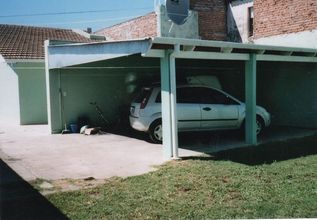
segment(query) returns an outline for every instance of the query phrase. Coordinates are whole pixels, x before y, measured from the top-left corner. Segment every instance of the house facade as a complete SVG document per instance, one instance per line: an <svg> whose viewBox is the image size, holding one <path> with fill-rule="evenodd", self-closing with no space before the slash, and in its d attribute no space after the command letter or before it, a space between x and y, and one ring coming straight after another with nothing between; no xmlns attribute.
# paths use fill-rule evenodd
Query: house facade
<svg viewBox="0 0 317 220"><path fill-rule="evenodd" d="M281 1L272 0L264 1L258 0L191 0L189 17L184 25L180 26L173 24L168 17L164 6L157 6L156 11L146 15L97 31L96 33L106 36L107 39L120 40L133 39L151 37L176 37L207 40L228 41L243 43L251 43L272 45L317 48L317 2L314 0L279 0Z"/></svg>
<svg viewBox="0 0 317 220"><path fill-rule="evenodd" d="M254 22L252 19L254 18L253 7L253 0L233 0L228 3L227 14L227 32L228 40L234 42L244 43L248 43L252 40L254 29Z"/></svg>
<svg viewBox="0 0 317 220"><path fill-rule="evenodd" d="M294 1L290 0L270 0L264 1L258 0L254 0L254 43L287 46L317 48L317 0L298 0Z"/></svg>
<svg viewBox="0 0 317 220"><path fill-rule="evenodd" d="M91 42L90 39L82 35L71 30L63 29L35 27L14 25L0 25L0 123L27 124L47 124L47 102L46 97L45 74L44 47L44 41L48 39L57 40L68 42Z"/></svg>
<svg viewBox="0 0 317 220"><path fill-rule="evenodd" d="M291 46L298 47L317 48L317 2L314 0L299 0L295 1L289 0L279 0L281 1L271 0L264 1L258 0L232 0L228 6L228 21L227 25L228 29L228 36L229 40L237 42L262 44L282 46Z"/></svg>

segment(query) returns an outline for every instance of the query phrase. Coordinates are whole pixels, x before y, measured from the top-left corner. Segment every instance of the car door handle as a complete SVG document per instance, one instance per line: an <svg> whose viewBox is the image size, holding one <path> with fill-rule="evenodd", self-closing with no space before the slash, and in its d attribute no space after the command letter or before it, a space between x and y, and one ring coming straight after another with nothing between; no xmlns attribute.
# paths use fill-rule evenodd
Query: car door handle
<svg viewBox="0 0 317 220"><path fill-rule="evenodd" d="M208 111L213 110L209 107L204 107L203 109L204 111Z"/></svg>

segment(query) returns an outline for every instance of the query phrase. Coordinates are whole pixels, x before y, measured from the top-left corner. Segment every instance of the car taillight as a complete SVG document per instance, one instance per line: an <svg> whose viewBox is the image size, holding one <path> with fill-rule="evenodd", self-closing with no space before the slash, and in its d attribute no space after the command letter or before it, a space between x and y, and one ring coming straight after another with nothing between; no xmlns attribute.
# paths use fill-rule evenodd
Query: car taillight
<svg viewBox="0 0 317 220"><path fill-rule="evenodd" d="M146 96L142 101L140 107L140 109L144 109L146 106L148 102L148 98Z"/></svg>
<svg viewBox="0 0 317 220"><path fill-rule="evenodd" d="M152 90L151 88L143 88L139 95L135 98L133 102L138 103L140 103L140 109L144 109L146 106L150 98Z"/></svg>

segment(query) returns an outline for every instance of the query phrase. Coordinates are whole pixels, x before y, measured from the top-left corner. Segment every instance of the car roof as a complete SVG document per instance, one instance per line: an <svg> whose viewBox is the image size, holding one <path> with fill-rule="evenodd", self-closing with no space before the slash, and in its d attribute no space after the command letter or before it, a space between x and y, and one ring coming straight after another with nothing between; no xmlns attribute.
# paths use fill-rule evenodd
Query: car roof
<svg viewBox="0 0 317 220"><path fill-rule="evenodd" d="M232 98L236 101L240 103L242 103L241 101L233 96L222 90L214 87L202 84L179 84L178 83L177 88L186 88L190 87L192 88L197 87L201 87L213 89L222 93ZM156 84L151 84L153 85L146 87L142 87L145 89L158 89L162 86L161 85L160 83L154 83Z"/></svg>

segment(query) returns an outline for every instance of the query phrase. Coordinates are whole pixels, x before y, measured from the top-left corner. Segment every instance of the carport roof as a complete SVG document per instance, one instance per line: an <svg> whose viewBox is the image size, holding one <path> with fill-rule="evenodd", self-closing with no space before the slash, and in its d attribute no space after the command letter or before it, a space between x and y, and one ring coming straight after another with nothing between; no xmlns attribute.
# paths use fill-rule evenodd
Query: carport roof
<svg viewBox="0 0 317 220"><path fill-rule="evenodd" d="M147 52L151 46L151 39L137 39L139 40L115 41L107 41L95 43L66 44L54 45L49 45L49 41L45 41L46 49L46 62L49 69L62 68L64 67L77 65L99 61L104 60L127 56L135 54L142 54Z"/></svg>
<svg viewBox="0 0 317 220"><path fill-rule="evenodd" d="M156 38L150 38L133 40L119 41L109 41L94 43L66 44L62 45L47 45L48 49L47 57L48 61L48 66L50 69L59 68L87 63L104 60L136 54L141 54L145 57L153 57L160 58L165 56L165 50L174 50L174 55L176 58L191 59L211 59L234 60L249 60L249 54L256 54L257 61L274 61L297 62L317 62L317 49L289 47L269 46L265 45L247 44L227 42L217 41L198 40L177 38L154 37Z"/></svg>

